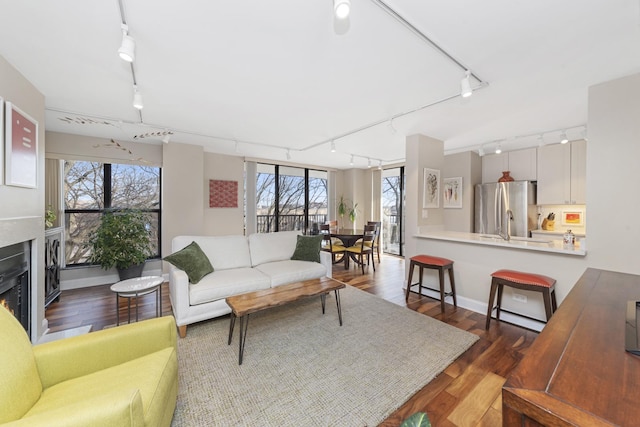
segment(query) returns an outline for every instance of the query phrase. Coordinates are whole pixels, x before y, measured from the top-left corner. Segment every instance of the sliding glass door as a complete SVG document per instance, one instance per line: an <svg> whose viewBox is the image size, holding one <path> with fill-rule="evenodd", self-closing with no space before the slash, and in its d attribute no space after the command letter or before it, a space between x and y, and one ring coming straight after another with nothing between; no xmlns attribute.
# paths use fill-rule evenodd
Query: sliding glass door
<svg viewBox="0 0 640 427"><path fill-rule="evenodd" d="M383 170L382 175L382 200L383 216L382 221L383 231L383 252L402 256L404 253L404 235L405 181L404 167Z"/></svg>

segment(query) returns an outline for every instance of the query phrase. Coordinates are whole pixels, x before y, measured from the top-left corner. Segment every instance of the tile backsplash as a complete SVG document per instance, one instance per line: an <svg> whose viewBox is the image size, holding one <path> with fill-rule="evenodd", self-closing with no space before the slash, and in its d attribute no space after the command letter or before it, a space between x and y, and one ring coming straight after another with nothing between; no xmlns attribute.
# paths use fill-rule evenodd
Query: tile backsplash
<svg viewBox="0 0 640 427"><path fill-rule="evenodd" d="M570 229L572 231L586 234L586 205L540 205L537 207L538 217L538 228L540 228L541 221L551 213L555 213L555 218L554 231L564 232Z"/></svg>

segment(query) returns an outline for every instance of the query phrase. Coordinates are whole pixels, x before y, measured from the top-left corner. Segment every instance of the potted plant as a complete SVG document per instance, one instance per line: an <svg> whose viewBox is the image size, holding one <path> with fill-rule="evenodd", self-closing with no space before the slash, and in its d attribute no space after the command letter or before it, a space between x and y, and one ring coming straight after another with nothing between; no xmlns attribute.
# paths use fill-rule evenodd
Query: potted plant
<svg viewBox="0 0 640 427"><path fill-rule="evenodd" d="M355 223L357 215L357 211L358 203L354 203L356 204L353 204L349 211L349 218L353 225L353 226L354 231L356 227L356 223Z"/></svg>
<svg viewBox="0 0 640 427"><path fill-rule="evenodd" d="M45 223L45 228L49 228L53 227L57 217L51 206L48 206L45 212L45 217L44 215Z"/></svg>
<svg viewBox="0 0 640 427"><path fill-rule="evenodd" d="M348 207L347 200L342 196L340 196L340 199L337 205L337 212L341 219L342 225L344 227L343 219L345 214L347 214Z"/></svg>
<svg viewBox="0 0 640 427"><path fill-rule="evenodd" d="M426 413L422 412L417 412L407 419L401 424L401 427L431 427L430 421Z"/></svg>
<svg viewBox="0 0 640 427"><path fill-rule="evenodd" d="M98 264L105 270L115 267L118 271L121 280L141 276L145 260L153 254L150 241L150 235L146 225L149 221L148 215L138 210L109 211L103 215L99 226L89 237L89 244L92 250L90 261Z"/></svg>

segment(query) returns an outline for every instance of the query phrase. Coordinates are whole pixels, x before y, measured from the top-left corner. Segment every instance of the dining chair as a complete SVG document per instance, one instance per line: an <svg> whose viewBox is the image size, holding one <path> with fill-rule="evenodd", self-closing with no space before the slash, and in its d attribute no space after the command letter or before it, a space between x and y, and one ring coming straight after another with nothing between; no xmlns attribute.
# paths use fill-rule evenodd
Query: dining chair
<svg viewBox="0 0 640 427"><path fill-rule="evenodd" d="M375 273L375 262L373 256L373 242L376 236L376 225L365 225L362 239L359 239L359 242L350 247L346 248L347 255L353 255L358 257L358 262L361 266L363 275L364 274L365 256L368 266L370 259Z"/></svg>
<svg viewBox="0 0 640 427"><path fill-rule="evenodd" d="M346 249L343 245L336 242L334 240L331 236L330 224L321 224L320 227L320 233L323 237L323 241L321 249L324 251L331 253L332 261L333 264L337 264L345 261L346 254L345 253ZM343 243L338 239L334 239L341 243ZM336 255L342 255L339 259ZM345 264L346 267L346 261Z"/></svg>
<svg viewBox="0 0 640 427"><path fill-rule="evenodd" d="M371 244L375 252L377 253L378 263L382 262L381 261L380 251L380 247L379 243L381 231L381 222L372 221L368 221L366 225L372 225L376 227L376 235L375 239L371 242L368 244ZM361 239L358 239L358 241L356 241L356 245L361 243Z"/></svg>
<svg viewBox="0 0 640 427"><path fill-rule="evenodd" d="M373 242L373 248L377 254L378 261L380 264L381 259L380 254L380 244L381 226L381 222L379 221L369 221L368 220L367 225L375 225L376 227L376 237L374 241Z"/></svg>
<svg viewBox="0 0 640 427"><path fill-rule="evenodd" d="M338 221L336 220L330 220L325 223L329 225L329 232L332 233L337 233L338 229ZM343 241L340 239L336 237L332 237L331 240L333 245L336 245L345 246Z"/></svg>

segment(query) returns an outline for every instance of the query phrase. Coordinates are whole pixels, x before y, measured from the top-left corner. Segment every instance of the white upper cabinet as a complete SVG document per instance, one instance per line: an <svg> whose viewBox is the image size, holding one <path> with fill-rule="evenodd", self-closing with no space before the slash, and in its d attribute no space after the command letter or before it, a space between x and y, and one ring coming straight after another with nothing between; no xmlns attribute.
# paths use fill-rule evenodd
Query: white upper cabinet
<svg viewBox="0 0 640 427"><path fill-rule="evenodd" d="M524 180L536 181L537 177L537 157L536 148L530 148L526 149L497 154L493 154L482 156L482 183L488 183L497 182L502 175L502 171L510 171L510 176L519 181Z"/></svg>
<svg viewBox="0 0 640 427"><path fill-rule="evenodd" d="M537 204L586 204L585 184L586 180L586 141L580 140L565 144L559 144L549 145L538 148L538 171Z"/></svg>

